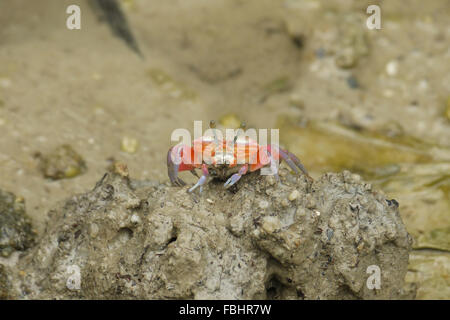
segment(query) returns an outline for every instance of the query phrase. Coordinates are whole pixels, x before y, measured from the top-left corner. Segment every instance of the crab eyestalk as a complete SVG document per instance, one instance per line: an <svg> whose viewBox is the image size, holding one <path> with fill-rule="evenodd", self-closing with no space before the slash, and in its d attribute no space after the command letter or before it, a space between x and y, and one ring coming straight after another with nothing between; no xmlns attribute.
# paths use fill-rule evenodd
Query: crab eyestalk
<svg viewBox="0 0 450 320"><path fill-rule="evenodd" d="M210 127L213 131L215 143L216 147L217 145L218 147L219 143L216 132L216 122L213 120L211 120L210 123Z"/></svg>
<svg viewBox="0 0 450 320"><path fill-rule="evenodd" d="M244 131L245 131L246 126L246 122L244 121L243 120L240 124L240 127L238 128L235 136L233 141L235 144L237 140L241 130Z"/></svg>

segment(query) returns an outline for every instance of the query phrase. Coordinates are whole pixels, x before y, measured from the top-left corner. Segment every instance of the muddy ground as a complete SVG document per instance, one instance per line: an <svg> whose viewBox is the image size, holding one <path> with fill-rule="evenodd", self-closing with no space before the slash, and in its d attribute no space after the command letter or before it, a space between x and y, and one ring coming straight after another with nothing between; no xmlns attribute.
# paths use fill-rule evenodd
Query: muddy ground
<svg viewBox="0 0 450 320"><path fill-rule="evenodd" d="M259 0L121 1L143 55L142 59L111 33L106 24L98 20L87 1L15 0L0 3L0 189L12 192L25 199L27 211L38 233L43 233L48 211L58 202L74 194L90 190L103 175L112 159L127 162L132 178L168 181L165 160L172 131L177 128L193 129L193 121L219 119L230 114L256 128L280 128L281 142L300 155L315 178L329 169L330 149L307 152L297 145L296 127L283 137L283 130L313 120L328 128L327 121L336 122L352 130L381 132L389 138L401 136L430 146L430 160L402 158L400 168L406 172L400 183L396 176L384 183L386 193L400 198L400 211L407 227L417 240L435 230L450 227L449 164L450 131L449 120L450 75L446 67L450 57L450 7L446 1L437 1L380 2L382 13L382 30L368 30L365 24L368 1L279 1ZM425 245L411 256L414 264L406 278L424 284L417 298L449 298L449 258L446 238L437 245ZM84 159L87 171L71 179L52 180L44 177L36 152L46 154L63 144L69 145ZM429 173L438 181L438 189L412 190L425 195L417 204L409 191L410 182ZM66 7L76 2L82 7L82 30L67 30L66 25ZM347 169L363 171L372 166L370 159L358 158L358 165ZM139 142L137 148L122 146L126 138ZM349 166L341 161L334 169L341 170ZM359 149L344 152L349 157ZM192 183L195 179L186 174L185 179ZM287 124L279 119L294 119ZM399 164L390 158L388 164ZM313 134L311 143L317 144ZM413 150L417 144L408 144ZM414 165L412 169L402 163Z"/></svg>

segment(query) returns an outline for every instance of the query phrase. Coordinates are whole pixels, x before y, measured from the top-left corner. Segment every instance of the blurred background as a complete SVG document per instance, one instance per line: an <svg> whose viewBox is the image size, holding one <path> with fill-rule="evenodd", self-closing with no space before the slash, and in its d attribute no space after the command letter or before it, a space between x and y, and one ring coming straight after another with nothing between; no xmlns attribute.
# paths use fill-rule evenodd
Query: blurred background
<svg viewBox="0 0 450 320"><path fill-rule="evenodd" d="M193 120L203 120L206 125L213 118L225 128L237 127L243 119L253 128L279 128L281 144L300 157L314 178L328 171L350 170L398 201L402 218L414 240L407 281L418 285L417 299L450 299L450 2L439 0L378 1L344 0L123 0L104 4L106 0L2 0L0 4L0 189L12 192L25 200L27 211L38 233L43 233L47 212L59 201L92 188L114 160L127 162L132 178L167 181L166 154L171 145L170 134L176 128L193 129ZM368 30L366 7L375 3L381 7L381 30ZM73 3L81 7L81 30L68 30L66 8Z"/></svg>

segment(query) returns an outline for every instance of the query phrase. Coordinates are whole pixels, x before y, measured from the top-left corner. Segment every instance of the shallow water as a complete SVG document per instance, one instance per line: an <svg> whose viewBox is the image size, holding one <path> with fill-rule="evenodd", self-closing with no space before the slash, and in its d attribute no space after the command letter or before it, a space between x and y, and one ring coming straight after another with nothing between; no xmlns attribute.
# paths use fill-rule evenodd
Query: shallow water
<svg viewBox="0 0 450 320"><path fill-rule="evenodd" d="M445 67L450 56L450 3L439 0L430 1L410 0L406 8L402 2L382 3L382 30L368 30L365 26L367 1L269 0L167 1L123 0L123 6L144 58L139 57L122 42L113 36L105 24L98 20L87 1L79 1L82 12L82 30L70 31L65 27L67 0L16 0L0 2L0 187L26 199L27 210L39 232L43 231L47 212L59 201L73 194L92 189L113 159L125 161L133 178L167 181L165 154L172 143L169 136L176 127L193 131L193 120L203 120L205 124L231 114L257 128L280 128L281 142L299 156L313 175L332 170L348 169L357 172L400 203L401 214L418 247L432 249L433 261L421 258L423 251L413 251L411 260L420 275L408 278L419 282L418 298L450 298L449 292L442 289L448 283L448 235L450 223L449 169L450 123L448 117L448 101L450 93L450 75ZM34 153L48 154L62 144L69 144L85 161L88 172L72 178L53 181L43 177ZM195 181L186 174L187 181Z"/></svg>

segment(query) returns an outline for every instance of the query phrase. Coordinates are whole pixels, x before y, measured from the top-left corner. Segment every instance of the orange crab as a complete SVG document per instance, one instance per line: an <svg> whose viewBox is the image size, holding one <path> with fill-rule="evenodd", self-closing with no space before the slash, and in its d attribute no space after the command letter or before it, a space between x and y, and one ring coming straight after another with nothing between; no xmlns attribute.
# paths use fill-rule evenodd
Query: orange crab
<svg viewBox="0 0 450 320"><path fill-rule="evenodd" d="M179 144L169 149L167 156L168 175L173 185L182 186L186 184L183 180L178 177L178 172L185 171L189 171L199 178L198 182L187 191L192 192L199 187L201 192L209 177L218 178L226 181L223 187L228 188L235 184L242 176L248 172L253 172L266 166L270 166L274 175L279 179L277 172L279 161L284 160L289 166L293 170L298 174L300 174L299 168L308 179L312 179L298 158L293 154L274 145L260 146L257 142L246 136L239 136L237 133L232 140L221 139L217 137L215 129L215 122L211 121L210 126L214 133L214 136L203 136L198 139L194 140L192 146ZM202 176L200 177L196 174L196 169L202 169ZM246 125L241 125L242 130Z"/></svg>

